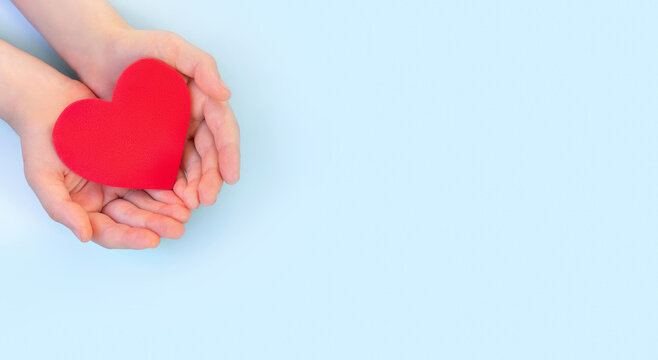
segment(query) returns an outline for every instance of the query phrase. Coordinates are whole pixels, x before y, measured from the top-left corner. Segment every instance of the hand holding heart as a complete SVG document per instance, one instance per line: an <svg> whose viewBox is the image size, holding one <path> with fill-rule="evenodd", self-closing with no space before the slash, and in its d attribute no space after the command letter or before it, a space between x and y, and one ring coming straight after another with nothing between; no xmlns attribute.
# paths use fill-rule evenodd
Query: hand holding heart
<svg viewBox="0 0 658 360"><path fill-rule="evenodd" d="M184 223L190 218L190 212L172 191L160 190L134 190L103 185L86 180L73 172L60 161L53 146L51 133L56 117L68 103L82 99L95 98L92 92L79 82L73 82L57 91L58 97L50 93L36 94L47 100L29 112L30 125L20 131L26 178L46 210L52 218L68 227L83 241L93 240L100 245L109 248L126 248L139 249L158 246L161 237L177 238L183 235ZM41 90L33 90L32 93L46 90L41 83Z"/></svg>
<svg viewBox="0 0 658 360"><path fill-rule="evenodd" d="M96 99L85 86L74 87L71 96L83 98L73 102L64 109L55 123L52 137L55 150L64 164L52 159L44 163L52 154L51 148L45 151L46 156L26 162L41 169L28 171L36 178L31 183L37 193L46 188L40 197L46 199L59 192L60 199L53 200L58 206L43 206L54 209L51 217L69 226L83 242L93 233L98 244L114 248L143 248L157 246L160 237L179 238L184 230L183 224L189 217L189 210L183 207L184 203L171 190L177 179L190 116L190 96L187 85L181 75L164 62L154 59L140 59L124 70L116 84L111 101ZM32 154L32 148L27 145L44 140L42 136L31 136L26 142L26 154ZM54 184L52 176L58 173L62 174L64 186Z"/></svg>
<svg viewBox="0 0 658 360"><path fill-rule="evenodd" d="M53 132L53 142L58 155L71 170L88 180L115 187L146 189L172 189L177 177L190 117L190 98L186 84L181 75L165 63L154 59L141 59L124 70L116 85L111 101L96 99L79 100L66 107L57 120Z"/></svg>
<svg viewBox="0 0 658 360"><path fill-rule="evenodd" d="M223 182L233 184L239 180L240 168L239 128L229 103L230 92L220 78L215 60L211 56L188 43L179 36L169 32L133 30L106 1L62 0L55 5L45 0L14 0L13 2L81 79L83 83L69 79L42 62L0 41L0 117L8 122L21 137L26 178L50 216L68 227L83 241L92 240L107 248L143 248L157 246L161 237L175 238L181 236L191 209L214 203ZM177 71L186 83L183 91L189 94L189 123L181 126L149 128L145 127L127 130L129 122L117 127L93 129L89 120L100 114L118 114L128 118L138 107L126 106L119 94L116 105L109 103L120 75L130 64L145 58L159 59ZM82 174L77 174L63 163L56 152L53 141L53 129L57 118L68 105L80 100L89 112L72 123L62 125L57 147L63 159ZM155 141L166 141L153 146L161 151L164 159L178 159L150 164L144 150L149 148L148 141L129 148L117 146L117 141L125 140L136 134L144 140L153 134ZM104 167L93 169L93 161L86 161L80 154L99 159L114 171L98 175ZM151 182L153 173L167 174L161 183ZM126 174L135 173L136 169L142 172L135 175L135 182L125 182ZM167 143L163 131L173 134L174 147ZM173 190L131 190L126 187L170 189L173 181ZM74 129L88 131L83 137L71 137ZM167 118L168 111L151 114L155 118ZM150 100L146 96L131 105Z"/></svg>
<svg viewBox="0 0 658 360"><path fill-rule="evenodd" d="M239 127L228 100L231 94L221 79L215 61L210 55L190 44L176 34L164 31L135 30L125 25L105 31L102 42L97 45L96 56L77 65L73 61L73 66L85 84L101 98L108 100L112 97L114 86L123 70L135 61L144 58L153 58L161 60L179 71L187 80L191 101L191 116L181 166L174 190L190 209L196 209L200 204L209 205L214 203L223 182L234 184L239 180L240 164Z"/></svg>

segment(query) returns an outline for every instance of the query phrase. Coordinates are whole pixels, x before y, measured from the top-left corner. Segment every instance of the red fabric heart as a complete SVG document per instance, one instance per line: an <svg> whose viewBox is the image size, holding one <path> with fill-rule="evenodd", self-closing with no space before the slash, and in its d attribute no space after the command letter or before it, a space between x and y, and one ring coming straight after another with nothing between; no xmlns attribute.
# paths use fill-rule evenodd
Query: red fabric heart
<svg viewBox="0 0 658 360"><path fill-rule="evenodd" d="M63 163L76 173L88 180L110 186L139 189L172 189L176 180L186 138L190 114L190 97L185 80L177 71L165 63L155 59L141 59L126 68L117 81L111 101L99 99L87 99L74 102L64 109L54 126L53 139L56 151Z"/></svg>

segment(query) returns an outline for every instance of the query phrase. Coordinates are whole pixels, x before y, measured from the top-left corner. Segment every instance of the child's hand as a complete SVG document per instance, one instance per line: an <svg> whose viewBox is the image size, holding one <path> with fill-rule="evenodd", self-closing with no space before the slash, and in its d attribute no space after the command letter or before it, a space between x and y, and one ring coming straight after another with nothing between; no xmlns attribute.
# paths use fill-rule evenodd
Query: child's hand
<svg viewBox="0 0 658 360"><path fill-rule="evenodd" d="M45 209L52 218L68 227L83 241L93 240L104 247L113 248L132 248L137 249L157 246L161 237L178 238L184 231L183 223L189 219L190 212L172 191L148 191L121 189L103 186L85 180L69 170L61 161L55 151L52 139L52 132L56 119L66 106L77 100L96 97L83 83L68 78L41 61L0 40L0 113L0 117L8 122L20 136L26 177Z"/></svg>
<svg viewBox="0 0 658 360"><path fill-rule="evenodd" d="M173 66L187 78L192 102L192 113L187 142L184 151L182 168L174 190L190 209L198 208L199 204L210 205L214 203L223 181L232 184L238 181L240 168L239 129L234 115L228 101L231 93L220 78L215 61L211 56L172 33L163 31L140 31L129 28L110 31L105 38L107 52L77 70L84 83L105 100L110 98L115 84L122 71L133 62L141 58L157 58Z"/></svg>
<svg viewBox="0 0 658 360"><path fill-rule="evenodd" d="M232 184L238 181L240 169L239 129L228 100L231 94L220 78L215 61L211 56L172 33L163 31L138 31L129 26L106 1L60 0L55 7L48 0L11 0L64 59L77 73L85 84L100 97L109 100L116 82L122 71L133 62L142 58L157 58L169 64L187 77L192 100L192 114L188 141L185 148L182 167L185 173L180 174L174 190L191 210L200 204L210 205L214 202L223 181Z"/></svg>
<svg viewBox="0 0 658 360"><path fill-rule="evenodd" d="M190 218L190 212L172 191L133 190L109 187L85 180L71 171L61 162L54 149L52 141L52 128L57 117L64 107L76 100L94 97L93 93L79 82L71 81L70 85L59 89L57 95L41 95L41 105L28 110L26 118L21 121L24 125L20 130L26 178L47 212L52 218L68 227L83 241L93 240L100 245L109 248L126 248L139 249L158 246L161 237L178 238L184 233L184 223Z"/></svg>

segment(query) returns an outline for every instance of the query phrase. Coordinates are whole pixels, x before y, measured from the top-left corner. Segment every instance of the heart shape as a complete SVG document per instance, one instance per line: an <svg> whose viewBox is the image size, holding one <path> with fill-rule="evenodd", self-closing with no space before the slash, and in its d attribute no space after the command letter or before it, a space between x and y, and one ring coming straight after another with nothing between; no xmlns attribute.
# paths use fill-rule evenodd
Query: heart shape
<svg viewBox="0 0 658 360"><path fill-rule="evenodd" d="M58 118L53 130L53 140L56 152L65 165L85 179L109 186L138 189L172 189L176 180L188 129L190 113L190 97L185 79L174 69L162 61L154 59L141 59L132 64L123 71L116 84L111 101L99 99L85 99L74 102L65 108Z"/></svg>

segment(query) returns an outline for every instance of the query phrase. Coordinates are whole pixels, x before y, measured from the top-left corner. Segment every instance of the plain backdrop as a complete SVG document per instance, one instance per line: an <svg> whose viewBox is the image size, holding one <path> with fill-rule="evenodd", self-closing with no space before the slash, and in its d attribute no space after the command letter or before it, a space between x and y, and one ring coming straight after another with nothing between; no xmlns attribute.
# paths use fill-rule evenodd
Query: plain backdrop
<svg viewBox="0 0 658 360"><path fill-rule="evenodd" d="M216 205L195 211L182 240L164 240L159 248L146 251L108 251L95 244L80 244L67 229L49 219L24 181L18 138L6 124L0 125L0 359L656 359L658 355L658 145L658 51L658 3L651 1L520 0L484 1L383 0L285 1L117 0L111 2L133 27L172 30L216 57L222 74L234 95L231 101L241 125L243 170L240 184L223 187ZM0 1L0 36L70 75L74 75L7 0Z"/></svg>

